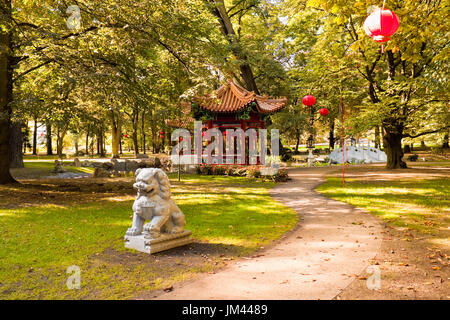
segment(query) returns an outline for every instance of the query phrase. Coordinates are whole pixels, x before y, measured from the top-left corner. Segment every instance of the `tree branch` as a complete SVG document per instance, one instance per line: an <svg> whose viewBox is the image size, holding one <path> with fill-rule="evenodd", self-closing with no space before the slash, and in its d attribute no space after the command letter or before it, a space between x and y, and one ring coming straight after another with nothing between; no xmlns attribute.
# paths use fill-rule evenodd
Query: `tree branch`
<svg viewBox="0 0 450 320"><path fill-rule="evenodd" d="M245 8L243 8L230 15L229 16L230 19L234 16L240 13L241 12L247 11L253 7L257 7L256 6L252 4L252 5L249 6Z"/></svg>
<svg viewBox="0 0 450 320"><path fill-rule="evenodd" d="M410 138L416 138L425 135L440 132L450 128L450 125L448 125L446 126L435 130L427 131L414 135L407 134L403 134L403 137Z"/></svg>
<svg viewBox="0 0 450 320"><path fill-rule="evenodd" d="M11 81L14 83L21 78L27 74L44 66L50 63L54 62L54 60L48 60L44 62L43 62L40 64L35 66L20 74L14 79Z"/></svg>

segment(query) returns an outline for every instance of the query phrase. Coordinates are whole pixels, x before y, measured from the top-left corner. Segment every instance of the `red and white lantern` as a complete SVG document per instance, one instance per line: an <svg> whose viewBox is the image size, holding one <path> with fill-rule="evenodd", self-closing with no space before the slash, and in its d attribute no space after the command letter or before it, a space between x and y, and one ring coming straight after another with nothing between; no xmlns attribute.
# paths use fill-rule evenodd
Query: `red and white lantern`
<svg viewBox="0 0 450 320"><path fill-rule="evenodd" d="M364 22L363 27L365 32L368 36L372 37L375 42L383 43L389 41L391 36L396 32L399 26L399 20L395 13L390 10L382 8L384 9L379 9L373 12L368 16ZM383 44L382 46L382 52L384 52Z"/></svg>

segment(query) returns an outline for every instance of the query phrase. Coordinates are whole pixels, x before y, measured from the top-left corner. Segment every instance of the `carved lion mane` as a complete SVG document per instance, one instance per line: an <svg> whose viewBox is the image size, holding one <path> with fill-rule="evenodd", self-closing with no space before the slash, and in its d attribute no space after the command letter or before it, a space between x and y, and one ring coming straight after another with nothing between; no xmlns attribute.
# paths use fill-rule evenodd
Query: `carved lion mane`
<svg viewBox="0 0 450 320"><path fill-rule="evenodd" d="M170 183L168 177L164 171L158 168L144 168L136 170L136 183L132 186L139 192L133 206L133 210L134 214L132 227L127 231L127 235L138 235L143 232L148 233L153 237L158 237L161 232L166 233L176 233L184 231L185 219L184 215L171 198ZM145 220L151 221L144 225Z"/></svg>

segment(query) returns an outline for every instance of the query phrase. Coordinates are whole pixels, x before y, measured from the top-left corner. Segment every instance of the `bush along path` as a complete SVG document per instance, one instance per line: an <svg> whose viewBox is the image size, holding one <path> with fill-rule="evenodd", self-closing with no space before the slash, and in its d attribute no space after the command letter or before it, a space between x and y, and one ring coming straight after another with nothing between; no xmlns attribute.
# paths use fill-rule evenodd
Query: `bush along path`
<svg viewBox="0 0 450 320"><path fill-rule="evenodd" d="M320 168L302 168L290 170L289 174L293 181L277 185L271 192L274 198L292 208L300 215L300 221L296 228L286 234L279 240L270 246L263 248L251 257L236 261L217 273L202 276L196 280L174 286L172 291L155 293L144 298L171 299L333 299L354 280L358 279L369 282L369 290L376 289L375 274L367 280L360 276L367 268L381 246L381 227L377 220L369 214L344 203L329 199L315 192L314 188L324 180L324 176L336 168L322 167Z"/></svg>

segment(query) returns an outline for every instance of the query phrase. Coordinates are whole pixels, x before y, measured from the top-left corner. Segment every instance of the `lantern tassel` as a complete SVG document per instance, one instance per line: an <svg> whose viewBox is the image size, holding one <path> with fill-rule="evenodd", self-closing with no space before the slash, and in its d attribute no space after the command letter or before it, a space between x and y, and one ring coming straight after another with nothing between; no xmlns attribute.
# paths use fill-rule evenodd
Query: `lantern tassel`
<svg viewBox="0 0 450 320"><path fill-rule="evenodd" d="M384 43L382 43L381 48L381 52L383 55L384 51Z"/></svg>

